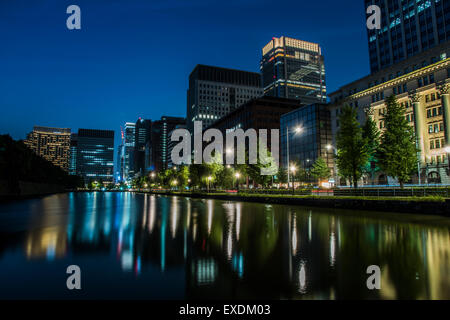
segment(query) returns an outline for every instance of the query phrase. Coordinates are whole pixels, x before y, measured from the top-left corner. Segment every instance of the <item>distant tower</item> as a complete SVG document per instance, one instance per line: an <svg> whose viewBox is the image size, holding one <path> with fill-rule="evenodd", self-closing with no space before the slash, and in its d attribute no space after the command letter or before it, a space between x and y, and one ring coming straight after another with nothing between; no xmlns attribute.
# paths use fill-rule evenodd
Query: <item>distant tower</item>
<svg viewBox="0 0 450 320"><path fill-rule="evenodd" d="M189 88L187 94L187 128L192 134L194 121L202 121L203 130L219 119L225 116L236 109L249 100L263 96L263 91L261 87L261 75L257 73L204 65L197 65L191 73L189 77Z"/></svg>
<svg viewBox="0 0 450 320"><path fill-rule="evenodd" d="M281 36L280 38L273 38L262 50L261 68L263 85L265 95L300 100L305 104L320 102L326 102L326 90L325 75L324 58L321 53L321 49L318 44Z"/></svg>
<svg viewBox="0 0 450 320"><path fill-rule="evenodd" d="M60 167L67 172L69 171L69 164L71 140L71 128L53 128L49 127L35 126L32 132L28 134L27 138L24 140L24 144L26 145L37 154L55 165Z"/></svg>

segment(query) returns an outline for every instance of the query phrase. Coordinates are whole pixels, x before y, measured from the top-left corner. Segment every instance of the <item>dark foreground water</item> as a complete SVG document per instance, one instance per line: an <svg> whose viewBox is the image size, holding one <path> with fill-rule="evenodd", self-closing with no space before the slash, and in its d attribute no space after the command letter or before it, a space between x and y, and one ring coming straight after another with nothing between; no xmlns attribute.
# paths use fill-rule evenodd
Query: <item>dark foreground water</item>
<svg viewBox="0 0 450 320"><path fill-rule="evenodd" d="M369 299L450 299L450 220L445 218L332 210L291 206L206 200L125 193L106 193L94 192L64 194L0 205L0 298L52 298L138 298L153 299L218 298L317 299L341 299L346 298ZM73 263L81 268L81 290L68 290L66 286L66 268ZM381 290L368 291L366 268L370 265L378 265L381 269Z"/></svg>

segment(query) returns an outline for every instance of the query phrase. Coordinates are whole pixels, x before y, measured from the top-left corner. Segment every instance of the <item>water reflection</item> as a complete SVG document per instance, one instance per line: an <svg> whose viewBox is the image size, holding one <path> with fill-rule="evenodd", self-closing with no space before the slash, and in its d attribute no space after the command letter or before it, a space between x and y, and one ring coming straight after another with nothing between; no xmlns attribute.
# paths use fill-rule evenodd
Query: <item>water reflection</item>
<svg viewBox="0 0 450 320"><path fill-rule="evenodd" d="M180 297L195 298L249 298L318 299L353 298L376 299L450 299L450 221L443 218L438 225L402 222L410 218L404 215L394 221L382 219L374 215L340 212L330 213L326 210L254 203L242 203L123 193L103 193L93 192L51 196L40 199L0 206L0 271L9 270L8 277L1 271L0 282L7 284L1 290L0 297L8 297L7 288L22 276L19 271L40 266L39 277L46 281L57 281L49 271L52 266L79 264L86 268L86 281L96 288L86 292L89 298L98 298L109 294L111 282L117 281L115 297L128 298L131 291L135 297L162 298ZM382 290L369 292L366 287L366 267L373 264L379 265L382 271ZM29 282L32 297L39 298L43 290ZM55 285L54 297L65 293ZM46 261L46 268L42 268L41 261Z"/></svg>

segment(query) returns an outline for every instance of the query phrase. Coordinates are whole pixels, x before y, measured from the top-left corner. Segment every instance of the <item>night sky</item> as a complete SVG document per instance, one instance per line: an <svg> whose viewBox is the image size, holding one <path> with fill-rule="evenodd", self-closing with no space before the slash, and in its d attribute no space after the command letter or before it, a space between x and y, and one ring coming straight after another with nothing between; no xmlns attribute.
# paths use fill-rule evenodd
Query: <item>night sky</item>
<svg viewBox="0 0 450 320"><path fill-rule="evenodd" d="M209 1L197 0L69 0L0 0L0 134L9 133L14 139L24 139L34 125L71 128L74 133L79 128L108 129L116 130L116 147L119 141L120 127L127 121L135 122L138 117L158 119L163 115L186 116L186 91L188 87L188 76L197 63L258 72L262 47L273 37L285 36L320 43L325 59L328 93L369 73L368 51L363 0L268 1L254 0ZM81 30L68 30L66 26L66 9L71 3L81 7Z"/></svg>

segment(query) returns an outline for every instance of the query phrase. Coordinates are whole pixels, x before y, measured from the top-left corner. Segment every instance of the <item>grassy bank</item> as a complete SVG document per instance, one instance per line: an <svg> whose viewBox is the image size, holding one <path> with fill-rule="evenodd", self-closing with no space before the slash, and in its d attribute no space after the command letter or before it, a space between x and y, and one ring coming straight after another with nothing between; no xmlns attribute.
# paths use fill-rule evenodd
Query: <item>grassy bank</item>
<svg viewBox="0 0 450 320"><path fill-rule="evenodd" d="M447 198L440 196L410 197L386 197L364 196L334 196L322 195L324 196L316 195L298 195L276 194L256 194L238 193L216 192L212 193L202 192L183 192L174 191L170 192L161 192L165 194L181 195L185 196L198 195L212 196L216 195L225 196L236 197L259 198L263 199L266 198L275 198L298 199L333 200L337 200L341 199L346 200L357 200L380 201L399 201L403 202L407 201L420 202L445 202Z"/></svg>
<svg viewBox="0 0 450 320"><path fill-rule="evenodd" d="M316 207L342 209L375 211L386 212L413 213L429 215L438 215L450 217L450 199L439 196L415 197L364 197L360 196L296 195L256 194L216 192L194 192L160 191L149 191L147 192L164 195L179 196L203 199L215 199L229 201L239 201L265 203L271 204L294 205Z"/></svg>

